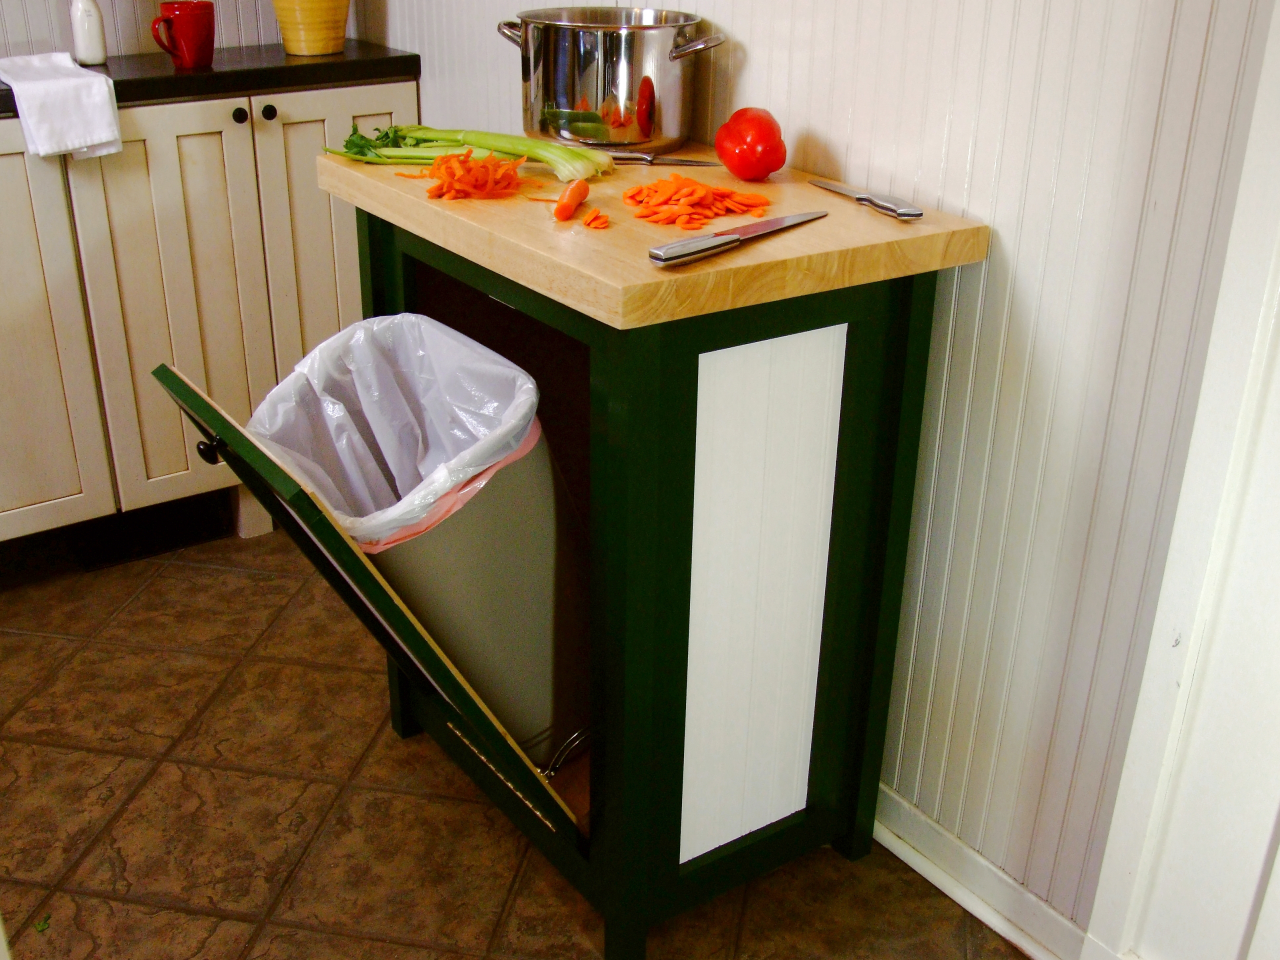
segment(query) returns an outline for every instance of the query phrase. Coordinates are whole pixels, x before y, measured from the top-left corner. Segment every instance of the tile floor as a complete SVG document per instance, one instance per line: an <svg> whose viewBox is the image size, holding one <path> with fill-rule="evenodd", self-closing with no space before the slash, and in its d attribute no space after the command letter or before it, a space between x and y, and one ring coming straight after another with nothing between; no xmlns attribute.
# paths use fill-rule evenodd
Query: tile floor
<svg viewBox="0 0 1280 960"><path fill-rule="evenodd" d="M601 956L602 930L598 917L426 736L402 742L388 726L383 652L281 533L249 541L230 538L89 573L61 575L0 592L0 906L16 960L31 958L415 960L485 957L568 960ZM941 960L1009 960L1023 956L879 846L869 858L851 864L828 850L819 851L652 931L648 956L665 960L797 960L835 958Z"/></svg>

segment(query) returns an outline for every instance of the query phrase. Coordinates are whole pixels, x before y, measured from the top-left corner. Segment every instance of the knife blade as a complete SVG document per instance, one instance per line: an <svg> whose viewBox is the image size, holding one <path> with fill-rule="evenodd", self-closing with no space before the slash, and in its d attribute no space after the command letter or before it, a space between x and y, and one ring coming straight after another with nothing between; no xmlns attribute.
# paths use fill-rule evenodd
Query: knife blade
<svg viewBox="0 0 1280 960"><path fill-rule="evenodd" d="M923 217L923 210L899 198L856 189L841 183L811 179L810 184L851 198L889 216L902 220L915 220Z"/></svg>
<svg viewBox="0 0 1280 960"><path fill-rule="evenodd" d="M679 241L649 249L649 257L652 263L661 266L680 265L693 262L733 248L745 240L764 235L827 216L827 211L815 211L774 218L725 230L708 236Z"/></svg>
<svg viewBox="0 0 1280 960"><path fill-rule="evenodd" d="M616 163L625 164L696 166L721 166L718 161L703 160L688 158L673 157L641 152L611 152L610 154Z"/></svg>

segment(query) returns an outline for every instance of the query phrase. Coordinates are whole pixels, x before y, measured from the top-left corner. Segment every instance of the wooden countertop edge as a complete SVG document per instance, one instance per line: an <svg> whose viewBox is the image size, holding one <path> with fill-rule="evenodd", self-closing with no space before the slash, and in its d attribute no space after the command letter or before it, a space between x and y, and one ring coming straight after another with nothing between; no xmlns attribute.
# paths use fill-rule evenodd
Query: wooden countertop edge
<svg viewBox="0 0 1280 960"><path fill-rule="evenodd" d="M990 227L976 224L942 233L905 236L900 240L764 263L748 262L711 272L667 268L662 279L620 287L579 267L567 274L559 260L534 248L521 245L518 257L493 255L494 233L425 202L409 208L386 201L387 188L377 181L341 177L346 165L322 154L317 165L318 187L391 223L614 328L624 330L730 309L760 304L984 261L989 249ZM736 250L720 257L723 262L740 255ZM403 195L391 191L389 199L403 201ZM572 291L558 289L572 285Z"/></svg>
<svg viewBox="0 0 1280 960"><path fill-rule="evenodd" d="M990 228L984 224L947 233L908 237L892 243L840 251L826 251L774 263L747 263L711 274L699 273L682 274L673 269L672 278L655 293L653 283L624 287L620 329L629 329L729 309L745 307L950 268L985 260L989 247Z"/></svg>

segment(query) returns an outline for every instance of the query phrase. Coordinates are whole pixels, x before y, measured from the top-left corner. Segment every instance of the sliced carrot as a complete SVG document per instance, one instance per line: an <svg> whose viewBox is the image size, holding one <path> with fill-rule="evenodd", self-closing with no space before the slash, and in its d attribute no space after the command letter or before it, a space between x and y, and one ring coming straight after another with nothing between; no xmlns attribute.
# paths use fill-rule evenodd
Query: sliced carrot
<svg viewBox="0 0 1280 960"><path fill-rule="evenodd" d="M633 217L661 225L673 224L681 229L697 230L718 216L746 214L759 218L770 204L769 198L759 194L739 193L731 188L711 186L673 172L669 178L657 180L649 184L633 186L622 193L623 203L636 209Z"/></svg>

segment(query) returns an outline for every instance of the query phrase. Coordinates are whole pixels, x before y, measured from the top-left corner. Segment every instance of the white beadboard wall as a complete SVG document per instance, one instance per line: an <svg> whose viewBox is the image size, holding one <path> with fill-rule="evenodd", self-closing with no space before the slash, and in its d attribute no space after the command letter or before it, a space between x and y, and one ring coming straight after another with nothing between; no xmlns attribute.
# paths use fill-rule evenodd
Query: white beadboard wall
<svg viewBox="0 0 1280 960"><path fill-rule="evenodd" d="M71 49L69 0L0 0L0 56L14 56ZM215 40L216 46L229 46L280 43L280 36L271 0L214 0L217 19ZM150 24L159 11L159 0L98 0L105 22L108 55L117 55L159 51L151 35Z"/></svg>
<svg viewBox="0 0 1280 960"><path fill-rule="evenodd" d="M908 575L882 780L934 822L1079 926L1087 924L1162 569L1199 381L1270 0L681 0L731 39L700 64L697 133L703 141L739 105L764 106L782 122L794 165L986 221L994 230L990 262L942 277L931 357ZM423 55L422 117L431 124L519 131L519 54L494 28L527 5L509 0L356 0L356 34ZM1 53L66 48L65 2L0 0ZM221 44L267 41L277 36L269 0L218 0ZM111 52L150 49L151 0L105 0Z"/></svg>
<svg viewBox="0 0 1280 960"><path fill-rule="evenodd" d="M1238 173L1242 133L1256 84L1258 30L1270 16L1271 0L684 0L679 8L701 13L731 41L704 59L699 79L698 139L706 140L734 108L767 106L782 123L795 165L986 221L995 228L990 262L944 276L936 319L907 586L883 780L924 814L1079 927L1087 924L1176 500ZM512 0L356 0L359 35L423 54L422 116L427 123L519 131L519 53L495 32L496 23L524 8Z"/></svg>
<svg viewBox="0 0 1280 960"><path fill-rule="evenodd" d="M59 50L71 51L69 0L0 0L0 56L15 56ZM215 42L218 47L281 42L271 0L214 0L217 17ZM159 11L159 0L98 0L105 21L108 55L117 55L159 51L151 36L150 23Z"/></svg>

